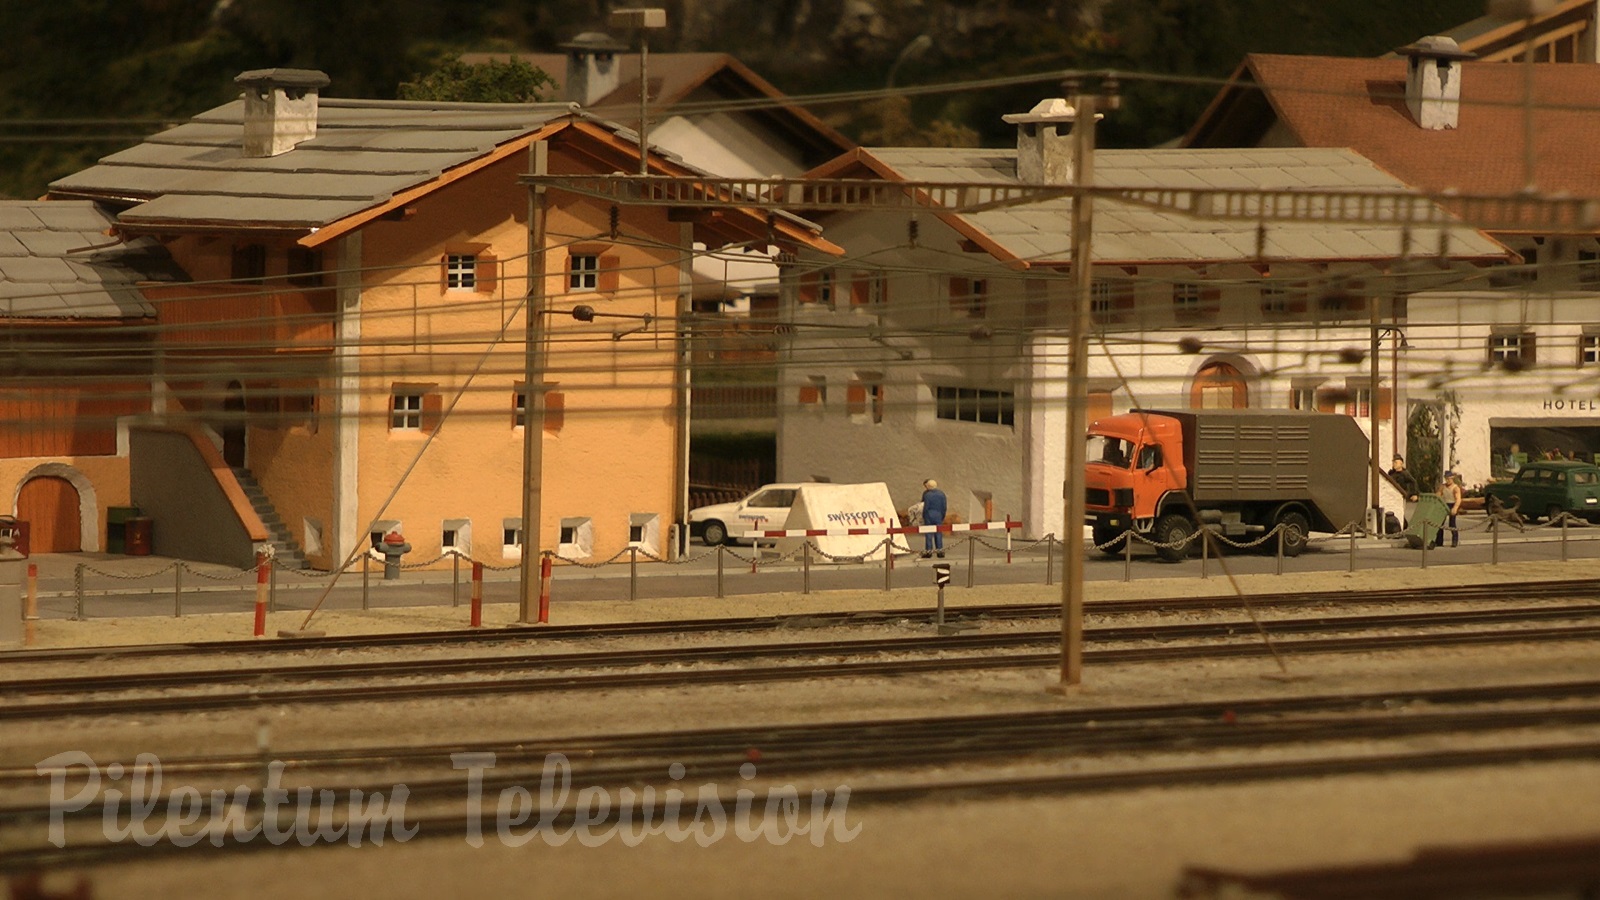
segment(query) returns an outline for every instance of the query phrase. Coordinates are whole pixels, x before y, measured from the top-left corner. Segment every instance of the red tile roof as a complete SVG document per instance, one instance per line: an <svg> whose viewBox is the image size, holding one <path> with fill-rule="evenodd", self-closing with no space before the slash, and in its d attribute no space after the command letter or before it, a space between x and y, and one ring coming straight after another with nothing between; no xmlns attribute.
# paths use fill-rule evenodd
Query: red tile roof
<svg viewBox="0 0 1600 900"><path fill-rule="evenodd" d="M1426 190L1456 189L1467 194L1506 194L1525 187L1526 69L1522 63L1461 63L1462 106L1457 128L1431 132L1416 126L1404 103L1405 60L1251 54L1185 138L1184 147L1254 146L1266 137L1274 116L1288 130L1291 144L1312 147L1345 147L1354 149L1404 181ZM1532 67L1534 182L1540 192L1600 198L1600 65L1536 64ZM1271 109L1263 105L1251 82L1260 87Z"/></svg>

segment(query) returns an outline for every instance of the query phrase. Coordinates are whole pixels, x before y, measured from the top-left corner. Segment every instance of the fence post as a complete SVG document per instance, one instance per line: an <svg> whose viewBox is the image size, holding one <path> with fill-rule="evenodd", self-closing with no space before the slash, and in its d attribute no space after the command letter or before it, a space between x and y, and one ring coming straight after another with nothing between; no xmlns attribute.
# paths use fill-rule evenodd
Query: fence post
<svg viewBox="0 0 1600 900"><path fill-rule="evenodd" d="M1421 553L1421 569L1427 570L1427 559L1430 540L1430 536L1423 534L1421 537L1422 544Z"/></svg>
<svg viewBox="0 0 1600 900"><path fill-rule="evenodd" d="M884 591L890 591L892 582L893 558L894 547L893 546L893 534L885 535L883 545L885 554L884 577Z"/></svg>
<svg viewBox="0 0 1600 900"><path fill-rule="evenodd" d="M1201 575L1202 579L1208 578L1209 547L1209 532L1206 526L1202 524L1198 533L1202 546L1202 566Z"/></svg>
<svg viewBox="0 0 1600 900"><path fill-rule="evenodd" d="M274 558L268 560L269 573L268 592L268 612L276 612L276 587L278 566L277 566Z"/></svg>
<svg viewBox="0 0 1600 900"><path fill-rule="evenodd" d="M370 549L362 552L362 609L367 611L370 607L369 594L369 575Z"/></svg>
<svg viewBox="0 0 1600 900"><path fill-rule="evenodd" d="M809 537L805 537L803 544L803 594L809 594L811 585L810 572L811 555L810 554L811 546Z"/></svg>
<svg viewBox="0 0 1600 900"><path fill-rule="evenodd" d="M724 554L725 546L719 543L716 548L716 597L721 600L725 597L724 574Z"/></svg>
<svg viewBox="0 0 1600 900"><path fill-rule="evenodd" d="M1491 565L1498 565L1498 528L1500 520L1496 517L1491 517L1490 521L1492 541L1491 542Z"/></svg>
<svg viewBox="0 0 1600 900"><path fill-rule="evenodd" d="M1276 566L1276 574L1280 576L1283 574L1284 546L1284 529L1281 523L1275 526L1277 533Z"/></svg>
<svg viewBox="0 0 1600 900"><path fill-rule="evenodd" d="M471 577L470 618L470 627L477 628L482 626L483 567L482 563L474 561L472 565Z"/></svg>
<svg viewBox="0 0 1600 900"><path fill-rule="evenodd" d="M553 556L552 551L547 550L542 553L541 568L541 582L539 602L538 623L548 623L549 619L550 592L553 570Z"/></svg>
<svg viewBox="0 0 1600 900"><path fill-rule="evenodd" d="M1567 540L1568 538L1568 522L1569 516L1564 512L1561 517L1561 560L1564 564L1569 561Z"/></svg>
<svg viewBox="0 0 1600 900"><path fill-rule="evenodd" d="M270 558L264 554L258 553L256 566L257 574L254 625L254 637L264 637L265 633L267 613L267 600L269 573L271 566Z"/></svg>
<svg viewBox="0 0 1600 900"><path fill-rule="evenodd" d="M452 593L452 608L459 607L459 586L460 564L460 556L459 552L452 548L452 564L453 570Z"/></svg>
<svg viewBox="0 0 1600 900"><path fill-rule="evenodd" d="M84 577L85 565L81 563L75 566L74 584L75 598L75 608L74 621L82 621L86 620L85 612Z"/></svg>
<svg viewBox="0 0 1600 900"><path fill-rule="evenodd" d="M967 535L968 550L967 585L969 589L974 587L975 579L975 557L976 539L970 531Z"/></svg>
<svg viewBox="0 0 1600 900"><path fill-rule="evenodd" d="M1355 563L1356 557L1356 528L1352 522L1349 537L1349 554L1348 571L1354 574L1356 567Z"/></svg>
<svg viewBox="0 0 1600 900"><path fill-rule="evenodd" d="M1055 540L1052 532L1046 535L1046 564L1045 585L1049 586L1053 585L1053 548Z"/></svg>
<svg viewBox="0 0 1600 900"><path fill-rule="evenodd" d="M637 601L638 573L637 566L638 548L636 544L630 547L630 568L629 601Z"/></svg>
<svg viewBox="0 0 1600 900"><path fill-rule="evenodd" d="M1133 540L1132 528L1124 531L1124 582L1131 582L1131 560Z"/></svg>
<svg viewBox="0 0 1600 900"><path fill-rule="evenodd" d="M1009 512L1005 516L1006 555L1006 562L1008 566L1012 563L1012 523L1009 517Z"/></svg>
<svg viewBox="0 0 1600 900"><path fill-rule="evenodd" d="M175 581L174 604L173 618L181 618L182 614L182 577L183 563L180 561L174 564Z"/></svg>

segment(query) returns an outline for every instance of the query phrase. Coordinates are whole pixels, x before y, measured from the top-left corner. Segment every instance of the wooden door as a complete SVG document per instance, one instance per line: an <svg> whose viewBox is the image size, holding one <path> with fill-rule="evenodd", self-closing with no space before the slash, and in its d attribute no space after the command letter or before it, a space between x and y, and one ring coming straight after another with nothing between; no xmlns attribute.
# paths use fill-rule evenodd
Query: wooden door
<svg viewBox="0 0 1600 900"><path fill-rule="evenodd" d="M1248 407L1248 388L1241 373L1234 366L1219 362L1205 366L1197 373L1191 388L1191 408L1202 409L1240 409Z"/></svg>
<svg viewBox="0 0 1600 900"><path fill-rule="evenodd" d="M79 513L79 496L75 487L63 477L40 477L28 481L23 487L19 496L17 518L30 523L30 554L72 552L81 551L81 521Z"/></svg>

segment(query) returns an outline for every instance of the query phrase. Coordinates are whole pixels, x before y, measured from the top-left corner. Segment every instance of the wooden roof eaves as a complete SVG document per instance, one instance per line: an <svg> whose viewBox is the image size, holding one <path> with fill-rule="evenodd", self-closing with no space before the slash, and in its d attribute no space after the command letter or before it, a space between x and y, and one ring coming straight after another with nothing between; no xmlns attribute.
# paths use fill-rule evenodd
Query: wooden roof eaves
<svg viewBox="0 0 1600 900"><path fill-rule="evenodd" d="M844 256L846 250L821 236L821 226L809 228L785 217L772 217L772 231L786 241L799 244L835 256ZM570 125L571 130L620 150L624 148L637 155L638 144L621 139L615 132L590 120L576 118ZM662 157L652 155L650 166L651 172L671 177L693 178L705 174L679 166ZM738 208L733 211L749 219L758 227L754 233L765 233L768 218L753 208Z"/></svg>
<svg viewBox="0 0 1600 900"><path fill-rule="evenodd" d="M839 178L852 169L862 170L886 181L905 182L904 176L866 148L858 147L806 173L803 178ZM1003 264L1023 268L1031 267L1032 263L1013 253L958 213L937 210L925 192L917 191L919 198L926 203L934 216L964 238L970 240Z"/></svg>
<svg viewBox="0 0 1600 900"><path fill-rule="evenodd" d="M762 94L780 102L773 112L781 111L800 121L804 126L841 150L855 149L858 145L803 107L790 102L788 95L767 81L735 57L726 56L724 70L735 74L758 90Z"/></svg>
<svg viewBox="0 0 1600 900"><path fill-rule="evenodd" d="M314 248L363 226L387 213L404 207L442 188L525 149L535 141L543 140L571 125L571 118L552 120L536 130L508 141L481 156L447 170L428 182L395 194L387 201L313 231L298 241L303 247Z"/></svg>
<svg viewBox="0 0 1600 900"><path fill-rule="evenodd" d="M1284 115L1270 84L1264 82L1255 66L1255 54L1248 54L1188 132L1179 143L1179 147L1192 148L1213 129L1219 125L1229 107L1238 105L1247 91L1254 90L1259 92L1266 101L1277 121L1288 130L1296 142L1303 146L1306 142L1291 120Z"/></svg>

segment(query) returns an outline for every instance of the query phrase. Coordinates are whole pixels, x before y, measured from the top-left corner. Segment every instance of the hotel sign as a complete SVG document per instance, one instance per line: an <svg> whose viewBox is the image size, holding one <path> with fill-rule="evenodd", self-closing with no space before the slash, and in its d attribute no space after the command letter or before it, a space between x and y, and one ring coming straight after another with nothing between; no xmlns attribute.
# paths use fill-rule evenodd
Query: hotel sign
<svg viewBox="0 0 1600 900"><path fill-rule="evenodd" d="M1600 399L1581 399L1554 398L1543 401L1543 409L1549 411L1580 412L1593 412L1600 411Z"/></svg>

